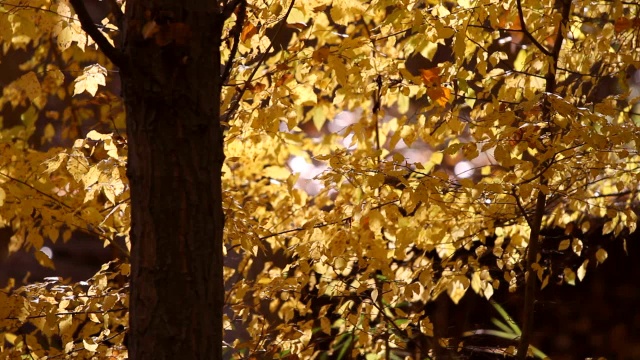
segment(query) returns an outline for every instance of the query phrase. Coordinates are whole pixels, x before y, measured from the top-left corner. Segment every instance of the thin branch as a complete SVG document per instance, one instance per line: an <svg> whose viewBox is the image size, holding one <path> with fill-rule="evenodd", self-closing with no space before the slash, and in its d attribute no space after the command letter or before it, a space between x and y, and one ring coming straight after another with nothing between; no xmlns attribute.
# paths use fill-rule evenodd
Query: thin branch
<svg viewBox="0 0 640 360"><path fill-rule="evenodd" d="M84 4L84 0L70 0L70 3L78 16L82 29L93 39L100 49L111 61L115 65L122 69L126 66L125 56L121 51L115 48L98 28L92 19Z"/></svg>
<svg viewBox="0 0 640 360"><path fill-rule="evenodd" d="M522 0L517 0L517 6L519 18L521 25L522 31L533 44L544 54L548 56L552 56L552 52L547 49L539 42L535 38L528 30L524 17L522 5ZM559 33L563 30L559 29Z"/></svg>
<svg viewBox="0 0 640 360"><path fill-rule="evenodd" d="M12 181L16 182L25 186L35 191L41 195L51 200L58 205L67 209L71 210L71 207L55 197L42 191L22 180L13 177L9 175L2 172L0 172L0 176L3 176Z"/></svg>
<svg viewBox="0 0 640 360"><path fill-rule="evenodd" d="M278 28L272 39L272 40L253 70L249 77L246 81L243 87L234 97L231 103L230 107L227 111L224 117L227 123L228 123L230 119L238 108L241 100L248 87L262 64L266 61L267 56L269 52L273 47L273 40L277 39L282 29L283 29L287 19L295 3L295 0L292 0L290 5L287 10L284 16L281 20ZM77 1L79 0L72 0Z"/></svg>
<svg viewBox="0 0 640 360"><path fill-rule="evenodd" d="M246 0L239 0L238 11L236 15L236 23L231 31L231 35L233 38L233 44L223 72L221 76L221 84L225 84L228 79L233 65L233 61L236 56L239 45L240 40L246 15Z"/></svg>
<svg viewBox="0 0 640 360"><path fill-rule="evenodd" d="M344 223L349 223L353 220L353 216L348 216L337 221L324 223L316 224L312 227L308 228L303 227L299 227L278 232L260 237L259 240L265 240L274 237L294 232L297 232L305 230L309 230L313 228L321 228L325 227L339 224ZM400 200L394 200L381 204L380 204L371 208L372 210L381 208L387 205L393 204L398 202Z"/></svg>
<svg viewBox="0 0 640 360"><path fill-rule="evenodd" d="M516 191L515 185L513 188L512 186L512 194L516 202L516 204L518 208L522 214L527 223L531 229L533 225L527 214L526 210L520 200L520 198Z"/></svg>
<svg viewBox="0 0 640 360"><path fill-rule="evenodd" d="M3 176L12 181L16 182L33 190L39 194L49 199L59 206L64 208L68 210L72 210L72 208L61 200L57 198L38 189L32 185L24 181L11 176L0 171L0 176ZM75 227L93 235L106 240L126 257L130 259L130 254L126 248L119 244L113 239L89 228L80 227L79 225L70 225ZM80 218L81 220L86 222L84 219Z"/></svg>

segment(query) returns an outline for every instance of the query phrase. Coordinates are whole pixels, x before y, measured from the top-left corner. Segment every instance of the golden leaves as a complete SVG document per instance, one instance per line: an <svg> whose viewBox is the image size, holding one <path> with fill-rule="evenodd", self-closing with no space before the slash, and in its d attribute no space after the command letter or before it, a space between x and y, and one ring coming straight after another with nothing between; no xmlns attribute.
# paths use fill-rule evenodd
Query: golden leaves
<svg viewBox="0 0 640 360"><path fill-rule="evenodd" d="M62 345L47 349L46 355L70 358L84 358L95 357L97 352L100 356L114 360L127 358L127 353L122 344L125 336L121 326L127 326L128 292L121 289L115 290L109 287L125 274L123 265L112 264L103 269L90 280L70 285L54 277L47 278L42 282L15 289L8 295L4 292L0 293L0 326L5 331L3 338L14 346L0 346L0 356L7 358L19 357L26 346L31 354L42 353L41 339L58 338ZM13 335L18 332L22 333L20 343ZM29 324L27 331L22 330Z"/></svg>
<svg viewBox="0 0 640 360"><path fill-rule="evenodd" d="M557 200L542 220L547 227L585 232L600 230L598 219L607 218L601 231L615 235L636 229L634 212L607 212L612 203L608 194L630 191L637 184L638 136L628 113L634 106L623 96L595 99L590 92L586 75L573 87L576 74L597 75L600 80L624 71L623 64L639 60L620 34L637 28L636 19L621 17L600 29L575 17L556 70L525 37L513 3L494 2L475 7L473 0L453 4L407 2L396 4L350 0L297 1L285 25L296 30L262 60L283 4L252 2L223 98L223 110L237 100L239 111L227 124L224 206L228 216L225 231L230 258L242 258L237 266L225 268L226 279L241 278L229 295L236 317L227 326L243 320L255 343L273 335L273 345L267 356L315 357L311 339L314 329L328 335L359 333L334 340L332 347L372 353L368 340L389 329L392 321L401 331L390 334L401 347L405 329L433 336L435 328L427 315L412 310L418 302L426 303L442 293L458 304L469 289L489 300L501 283L515 290L522 278L522 258L531 233L523 214L532 211L532 201L540 190ZM14 150L1 155L9 161L0 168L33 180L33 190L0 180L0 216L18 216L30 229L18 235L29 244L42 245L46 239L69 239L71 231L50 224L59 223L96 229L105 237L126 236L130 222L125 172L126 142L92 131L66 151L53 151L40 159ZM33 66L3 92L3 103L34 105L22 115L26 126L36 125L43 98L51 94L65 98L64 73L53 66L41 72ZM120 104L105 88L107 69L97 65L88 66L74 83L74 95L87 92L102 115ZM89 357L104 355L100 337L69 338L78 328L77 318L47 309L47 318L38 325L43 329L57 316L65 352L82 351ZM61 20L55 38L70 72L96 61L89 52L79 57L71 44L84 48L87 38L74 19ZM192 31L179 22L162 27L149 17L139 31L153 45L186 44ZM95 277L90 294L107 294L98 302L82 308L99 312L87 318L94 326L111 323L99 310L110 311L126 303L126 297L106 292L106 277ZM0 38L11 39L11 47L32 42L37 28L14 17L0 19ZM527 9L525 21L544 45L555 41L557 20L539 14ZM559 274L569 283L586 277L588 258L581 265L551 274L542 260L533 267L545 286ZM581 257L593 255L578 238L551 245ZM260 329L273 329L259 305L267 301L269 310L289 322L278 325L276 334L263 334ZM61 312L79 306L79 290L54 306ZM543 93L551 70L564 87L555 94ZM60 110L43 132L51 139L54 121L72 118L71 110ZM298 159L317 172L304 176L291 174ZM464 179L455 167L465 161L470 169L483 169ZM288 255L265 264L255 258L270 253ZM54 6L64 16L73 16L65 1ZM496 279L477 260L489 257ZM30 220L35 212L48 225L38 228ZM332 304L318 311L316 293ZM605 249L594 254L598 264L607 258ZM604 62L597 74L589 73L596 60ZM246 84L247 91L239 100L233 97ZM15 311L24 320L32 310ZM25 160L37 165L17 168ZM588 4L580 11L594 15ZM53 197L45 200L35 189Z"/></svg>
<svg viewBox="0 0 640 360"><path fill-rule="evenodd" d="M95 64L87 66L83 69L83 73L75 80L73 96L80 94L85 91L95 97L99 85L106 86L106 79L107 71L104 67L99 64Z"/></svg>
<svg viewBox="0 0 640 360"><path fill-rule="evenodd" d="M361 2L363 1L355 0L334 0L331 7L330 13L331 17L336 24L343 25L347 25L352 22L356 20L363 15L366 9L366 5Z"/></svg>

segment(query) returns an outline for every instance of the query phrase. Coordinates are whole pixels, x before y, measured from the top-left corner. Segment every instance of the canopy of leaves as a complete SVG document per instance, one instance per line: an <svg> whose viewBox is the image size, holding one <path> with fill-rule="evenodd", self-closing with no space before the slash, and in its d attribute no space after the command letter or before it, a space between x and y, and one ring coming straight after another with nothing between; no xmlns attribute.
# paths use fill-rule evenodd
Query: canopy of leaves
<svg viewBox="0 0 640 360"><path fill-rule="evenodd" d="M500 286L514 291L524 283L524 273L531 267L544 288L554 276L574 286L608 256L603 248L587 248L582 237L602 224L603 233L626 234L636 230L639 169L638 92L630 90L630 77L640 66L638 4L618 1L590 1L462 0L454 1L320 0L291 2L250 0L227 20L223 54L229 74L221 97L226 124L225 190L228 315L225 328L242 334L225 345L229 357L310 357L327 351L343 358L381 358L388 354L431 353L421 339L434 337L434 325L423 306L443 295L457 303L470 291L489 299ZM29 354L33 357L127 357L122 343L127 324L128 183L125 176L126 140L119 134L124 118L115 72L84 32L66 0L0 1L0 40L4 67L13 66L0 98L4 124L0 134L0 225L14 229L9 249L30 248L43 266L55 265L40 251L46 241L66 241L77 228L91 233L123 254L121 263L109 265L86 283L64 284L53 280L0 293L1 358ZM541 256L527 265L526 251L536 226L566 233L556 251L575 253L582 261L577 267L554 268ZM102 19L100 30L110 39L118 39L114 15ZM90 125L102 130L80 135ZM50 146L74 142L64 149ZM15 64L5 59L22 56ZM147 27L149 37L159 35Z"/></svg>

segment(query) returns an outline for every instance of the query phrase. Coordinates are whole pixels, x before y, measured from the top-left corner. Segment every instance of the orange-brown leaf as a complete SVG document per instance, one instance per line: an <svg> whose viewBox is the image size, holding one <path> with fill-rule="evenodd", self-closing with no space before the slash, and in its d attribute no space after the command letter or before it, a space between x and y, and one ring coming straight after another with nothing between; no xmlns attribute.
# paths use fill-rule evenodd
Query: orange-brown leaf
<svg viewBox="0 0 640 360"><path fill-rule="evenodd" d="M240 39L241 42L245 42L246 40L251 38L253 35L257 34L257 28L251 23L248 24L248 25L244 27L241 34Z"/></svg>
<svg viewBox="0 0 640 360"><path fill-rule="evenodd" d="M436 67L429 69L420 69L419 71L423 80L423 81L427 86L435 84L438 85L441 83L440 74L440 68Z"/></svg>

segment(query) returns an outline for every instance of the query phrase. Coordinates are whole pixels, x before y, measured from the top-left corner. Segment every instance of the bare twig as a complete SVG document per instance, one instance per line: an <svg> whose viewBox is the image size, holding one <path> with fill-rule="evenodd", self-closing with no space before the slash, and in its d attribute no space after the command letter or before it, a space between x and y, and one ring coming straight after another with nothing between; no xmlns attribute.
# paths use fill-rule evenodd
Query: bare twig
<svg viewBox="0 0 640 360"><path fill-rule="evenodd" d="M236 15L236 23L231 31L230 35L233 39L233 44L228 58L225 67L224 71L221 76L221 82L223 85L227 81L230 74L235 56L236 56L239 45L240 39L243 29L244 22L246 15L246 0L240 0L238 6L238 12Z"/></svg>

